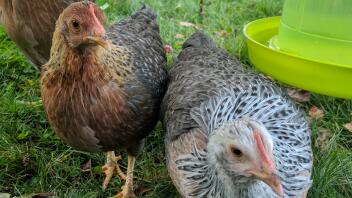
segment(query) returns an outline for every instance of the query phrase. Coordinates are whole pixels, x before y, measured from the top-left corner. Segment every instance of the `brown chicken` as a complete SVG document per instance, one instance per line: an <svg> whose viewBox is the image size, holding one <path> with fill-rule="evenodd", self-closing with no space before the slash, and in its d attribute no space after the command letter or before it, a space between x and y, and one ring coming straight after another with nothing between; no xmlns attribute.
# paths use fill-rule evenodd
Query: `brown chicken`
<svg viewBox="0 0 352 198"><path fill-rule="evenodd" d="M56 21L61 12L71 3L81 1L79 0L0 0L0 21L9 36L16 44L28 59L34 64L39 67L47 62L49 58L50 51L53 31L54 31Z"/></svg>
<svg viewBox="0 0 352 198"><path fill-rule="evenodd" d="M42 99L48 119L54 130L66 143L75 148L88 151L108 151L107 163L105 167L107 175L104 185L105 188L115 168L116 160L120 157L115 157L112 151L116 149L126 149L128 154L128 165L126 181L122 191L117 197L133 197L133 172L135 159L143 145L143 140L153 129L158 119L160 103L166 87L166 73L164 69L166 62L155 14L149 9L145 7L131 16L113 25L106 31L102 24L104 23L104 16L101 10L93 3L86 1L73 4L64 10L58 19L53 37L50 60L43 66L41 82ZM123 180L124 175L119 171L121 176Z"/></svg>

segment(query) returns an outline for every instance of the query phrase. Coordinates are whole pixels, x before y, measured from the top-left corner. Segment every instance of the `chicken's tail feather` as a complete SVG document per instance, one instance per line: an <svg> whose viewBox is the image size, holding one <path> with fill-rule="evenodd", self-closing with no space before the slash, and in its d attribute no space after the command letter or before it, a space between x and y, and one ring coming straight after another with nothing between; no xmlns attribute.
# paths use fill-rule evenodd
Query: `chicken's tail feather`
<svg viewBox="0 0 352 198"><path fill-rule="evenodd" d="M152 20L155 20L157 18L157 14L149 7L144 4L143 4L142 8L138 11L132 14L132 18L140 18L138 17L148 18Z"/></svg>
<svg viewBox="0 0 352 198"><path fill-rule="evenodd" d="M183 49L190 47L201 48L216 48L216 45L214 41L209 36L204 33L200 31L197 31L188 39L186 41L183 45Z"/></svg>

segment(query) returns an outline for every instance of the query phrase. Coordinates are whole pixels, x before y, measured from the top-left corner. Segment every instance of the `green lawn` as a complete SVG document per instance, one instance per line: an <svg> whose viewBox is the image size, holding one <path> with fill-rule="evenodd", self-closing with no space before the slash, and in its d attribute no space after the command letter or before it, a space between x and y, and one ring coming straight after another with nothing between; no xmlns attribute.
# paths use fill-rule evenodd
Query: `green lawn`
<svg viewBox="0 0 352 198"><path fill-rule="evenodd" d="M20 196L43 192L54 192L60 197L105 197L115 195L121 185L120 179L114 178L107 190L101 191L101 185L103 178L100 168L106 158L103 153L93 154L77 151L63 144L52 131L44 115L42 105L32 105L24 104L20 101L38 101L40 96L39 83L40 72L34 69L20 53L6 35L0 28L0 192L9 193L14 196ZM191 22L212 36L218 44L231 54L238 57L245 65L249 65L246 49L241 31L244 24L255 19L270 16L281 15L282 0L204 0L204 9L202 18L198 15L199 5L199 0L146 0L145 2L157 12L162 36L164 43L172 46L174 50L168 57L169 66L180 50L183 41L195 31L194 27L179 26L179 22ZM314 162L313 185L308 197L352 197L352 133L343 128L343 124L352 121L352 101L312 94L309 101L299 105L307 111L313 104L325 112L325 116L319 120L313 120L311 124L314 155ZM158 124L153 134L148 137L143 151L137 160L135 176L139 197L179 197L168 176L165 164L162 126ZM109 7L105 10L110 23L127 15L141 7L141 1L117 0L99 0L99 4L109 3ZM330 138L326 139L323 147L319 147L315 144L317 137L327 133ZM91 159L91 171L82 172L81 167ZM123 168L125 169L127 158L124 154ZM176 39L176 34L181 34L185 37L178 35Z"/></svg>

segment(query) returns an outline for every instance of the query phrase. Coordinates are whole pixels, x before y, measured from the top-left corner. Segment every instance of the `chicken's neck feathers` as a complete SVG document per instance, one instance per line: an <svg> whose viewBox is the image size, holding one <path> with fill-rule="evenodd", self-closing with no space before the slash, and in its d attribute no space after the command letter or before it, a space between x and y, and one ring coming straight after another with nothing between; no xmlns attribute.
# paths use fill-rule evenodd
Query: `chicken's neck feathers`
<svg viewBox="0 0 352 198"><path fill-rule="evenodd" d="M117 46L109 42L110 47L106 49L99 46L92 47L88 47L84 50L74 49L68 45L60 31L55 31L54 36L50 59L47 64L44 65L43 69L44 71L51 70L56 70L66 82L81 80L85 80L97 82L98 81L115 81L122 86L127 80L132 78L132 60L130 51L123 47Z"/></svg>

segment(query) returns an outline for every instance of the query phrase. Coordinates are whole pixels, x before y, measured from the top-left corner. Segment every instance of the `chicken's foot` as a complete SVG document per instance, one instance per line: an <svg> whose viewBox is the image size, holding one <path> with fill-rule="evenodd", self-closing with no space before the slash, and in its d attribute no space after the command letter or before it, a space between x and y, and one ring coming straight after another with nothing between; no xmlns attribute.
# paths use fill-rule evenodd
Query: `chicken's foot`
<svg viewBox="0 0 352 198"><path fill-rule="evenodd" d="M129 155L128 158L128 166L126 182L124 186L121 187L122 191L115 196L114 198L128 198L135 197L133 186L133 173L136 157Z"/></svg>
<svg viewBox="0 0 352 198"><path fill-rule="evenodd" d="M117 161L121 159L122 158L120 155L116 157L114 151L110 151L108 152L107 153L107 158L106 163L102 168L106 176L103 183L102 188L105 189L108 185L115 171L122 180L126 180L126 176L122 171L117 163Z"/></svg>

